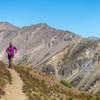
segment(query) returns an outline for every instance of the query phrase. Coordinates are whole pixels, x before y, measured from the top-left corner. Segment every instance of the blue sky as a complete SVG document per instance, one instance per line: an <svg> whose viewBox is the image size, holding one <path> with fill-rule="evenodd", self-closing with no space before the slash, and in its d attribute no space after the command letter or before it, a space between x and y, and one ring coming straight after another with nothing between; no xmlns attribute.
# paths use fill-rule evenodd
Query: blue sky
<svg viewBox="0 0 100 100"><path fill-rule="evenodd" d="M93 36L100 37L100 0L0 0L0 21L7 21L17 26L22 27L26 25L28 25L40 23L46 23L51 26L58 29L69 30L84 37Z"/></svg>

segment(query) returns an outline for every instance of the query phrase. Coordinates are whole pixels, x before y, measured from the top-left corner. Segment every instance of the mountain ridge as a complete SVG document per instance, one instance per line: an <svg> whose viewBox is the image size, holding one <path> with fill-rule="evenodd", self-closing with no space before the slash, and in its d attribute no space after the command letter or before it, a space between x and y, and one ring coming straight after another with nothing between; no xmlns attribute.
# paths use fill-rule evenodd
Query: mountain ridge
<svg viewBox="0 0 100 100"><path fill-rule="evenodd" d="M1 30L5 31L3 30L8 31L13 31L18 29L18 27L13 25L8 22L0 22L0 32Z"/></svg>

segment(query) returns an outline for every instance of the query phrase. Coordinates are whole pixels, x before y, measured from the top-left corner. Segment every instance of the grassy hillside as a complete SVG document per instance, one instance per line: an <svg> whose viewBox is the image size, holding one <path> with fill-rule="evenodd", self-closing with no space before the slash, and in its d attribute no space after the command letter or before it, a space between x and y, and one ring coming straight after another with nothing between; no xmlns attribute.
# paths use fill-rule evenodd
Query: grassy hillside
<svg viewBox="0 0 100 100"><path fill-rule="evenodd" d="M16 70L20 75L20 76L22 79L24 83L23 90L25 93L29 98L29 100L100 100L100 96L98 95L89 94L84 92L81 92L74 88L73 87L69 88L63 85L54 78L51 76L44 74L46 73L38 72L34 70L29 67L20 66L16 66Z"/></svg>
<svg viewBox="0 0 100 100"><path fill-rule="evenodd" d="M3 95L4 95L6 91L3 90L6 84L11 83L11 80L12 78L8 70L7 71L7 66L2 62L0 60L0 98L2 94Z"/></svg>

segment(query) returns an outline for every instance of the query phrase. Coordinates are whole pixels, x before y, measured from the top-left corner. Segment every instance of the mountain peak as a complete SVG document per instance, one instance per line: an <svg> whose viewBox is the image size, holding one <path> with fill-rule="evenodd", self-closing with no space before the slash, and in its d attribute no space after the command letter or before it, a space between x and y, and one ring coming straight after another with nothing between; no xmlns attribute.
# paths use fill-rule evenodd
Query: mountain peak
<svg viewBox="0 0 100 100"><path fill-rule="evenodd" d="M46 23L38 23L40 24L36 24L35 26L44 27L51 27Z"/></svg>
<svg viewBox="0 0 100 100"><path fill-rule="evenodd" d="M88 39L99 40L100 40L100 38L93 36L89 37L88 38Z"/></svg>
<svg viewBox="0 0 100 100"><path fill-rule="evenodd" d="M0 30L11 31L17 30L19 28L13 25L8 22L0 22Z"/></svg>

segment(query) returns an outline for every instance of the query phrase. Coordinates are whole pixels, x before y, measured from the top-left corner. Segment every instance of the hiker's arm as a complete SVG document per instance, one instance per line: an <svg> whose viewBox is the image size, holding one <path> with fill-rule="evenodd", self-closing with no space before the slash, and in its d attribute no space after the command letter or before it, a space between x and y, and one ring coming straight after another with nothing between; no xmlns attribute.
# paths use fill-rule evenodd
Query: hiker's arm
<svg viewBox="0 0 100 100"><path fill-rule="evenodd" d="M6 52L8 55L9 53L8 48L7 47Z"/></svg>
<svg viewBox="0 0 100 100"><path fill-rule="evenodd" d="M17 53L17 49L18 48L14 47L16 53Z"/></svg>
<svg viewBox="0 0 100 100"><path fill-rule="evenodd" d="M8 55L11 55L10 51L9 53L9 48L7 48L6 51Z"/></svg>

